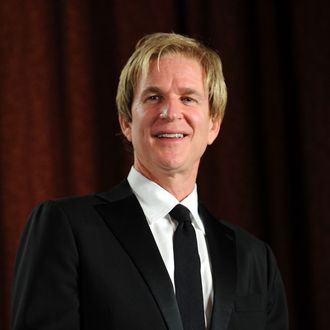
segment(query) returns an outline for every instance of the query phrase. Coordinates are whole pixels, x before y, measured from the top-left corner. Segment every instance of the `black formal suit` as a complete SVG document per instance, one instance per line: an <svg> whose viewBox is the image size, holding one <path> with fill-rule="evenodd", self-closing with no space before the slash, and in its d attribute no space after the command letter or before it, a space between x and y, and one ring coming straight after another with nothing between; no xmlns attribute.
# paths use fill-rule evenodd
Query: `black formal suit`
<svg viewBox="0 0 330 330"><path fill-rule="evenodd" d="M183 330L172 284L142 210L128 183L125 181L110 192L45 202L35 208L24 230L17 256L13 290L13 330L44 329L72 330L76 329L119 330ZM204 222L211 263L214 285L214 302L211 329L228 330L238 329L243 330L276 330L287 329L286 303L281 278L274 258L268 246L242 230L216 220L200 205L200 215Z"/></svg>

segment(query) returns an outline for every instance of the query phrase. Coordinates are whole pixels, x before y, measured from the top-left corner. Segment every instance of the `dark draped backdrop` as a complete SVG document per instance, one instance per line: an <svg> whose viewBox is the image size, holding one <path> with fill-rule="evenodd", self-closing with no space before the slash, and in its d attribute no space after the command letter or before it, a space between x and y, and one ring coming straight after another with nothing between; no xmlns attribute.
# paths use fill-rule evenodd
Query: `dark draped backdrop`
<svg viewBox="0 0 330 330"><path fill-rule="evenodd" d="M21 231L32 206L45 199L108 189L126 177L131 164L131 156L122 144L114 101L119 73L139 38L145 34L159 31L183 33L199 38L218 50L222 58L229 95L229 102L219 139L208 149L201 166L198 182L200 196L215 215L242 226L270 244L276 255L286 287L290 311L291 329L328 329L330 324L329 302L330 286L330 193L329 38L329 2L324 0L309 1L299 0L253 0L249 1L193 0L162 1L140 0L66 1L54 0L1 0L0 5L0 245L0 329L9 329L11 284L15 255Z"/></svg>

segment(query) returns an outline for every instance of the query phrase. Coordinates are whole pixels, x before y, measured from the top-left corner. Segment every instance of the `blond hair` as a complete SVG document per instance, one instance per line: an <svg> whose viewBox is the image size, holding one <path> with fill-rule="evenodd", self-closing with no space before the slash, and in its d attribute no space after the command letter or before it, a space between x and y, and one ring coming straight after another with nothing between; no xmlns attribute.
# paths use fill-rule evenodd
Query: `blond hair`
<svg viewBox="0 0 330 330"><path fill-rule="evenodd" d="M129 123L132 119L131 110L135 89L139 80L144 75L148 73L150 61L153 59L159 60L162 56L176 54L195 59L201 64L205 77L205 83L207 87L209 97L210 115L213 120L221 120L224 115L227 98L227 91L222 70L222 65L219 55L213 50L194 39L173 33L155 33L146 36L139 40L133 53L124 67L121 73L117 91L116 102L119 115L123 117Z"/></svg>

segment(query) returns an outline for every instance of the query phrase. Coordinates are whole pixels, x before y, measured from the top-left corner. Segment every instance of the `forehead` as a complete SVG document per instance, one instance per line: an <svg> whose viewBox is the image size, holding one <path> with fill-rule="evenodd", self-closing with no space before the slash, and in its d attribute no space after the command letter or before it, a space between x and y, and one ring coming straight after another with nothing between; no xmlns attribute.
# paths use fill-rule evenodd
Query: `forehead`
<svg viewBox="0 0 330 330"><path fill-rule="evenodd" d="M149 63L146 69L142 73L138 81L138 85L142 85L156 83L164 83L173 81L183 83L198 85L204 89L205 76L204 71L200 63L197 59L189 57L179 54L168 54L160 57L152 58Z"/></svg>

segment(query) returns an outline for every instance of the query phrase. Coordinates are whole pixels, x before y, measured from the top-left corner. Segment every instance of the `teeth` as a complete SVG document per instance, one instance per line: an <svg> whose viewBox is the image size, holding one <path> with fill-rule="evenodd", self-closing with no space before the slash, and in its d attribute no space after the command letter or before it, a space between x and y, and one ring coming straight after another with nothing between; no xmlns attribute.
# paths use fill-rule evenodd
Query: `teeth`
<svg viewBox="0 0 330 330"><path fill-rule="evenodd" d="M157 136L160 138L183 138L184 136L184 134L180 133L162 133Z"/></svg>

